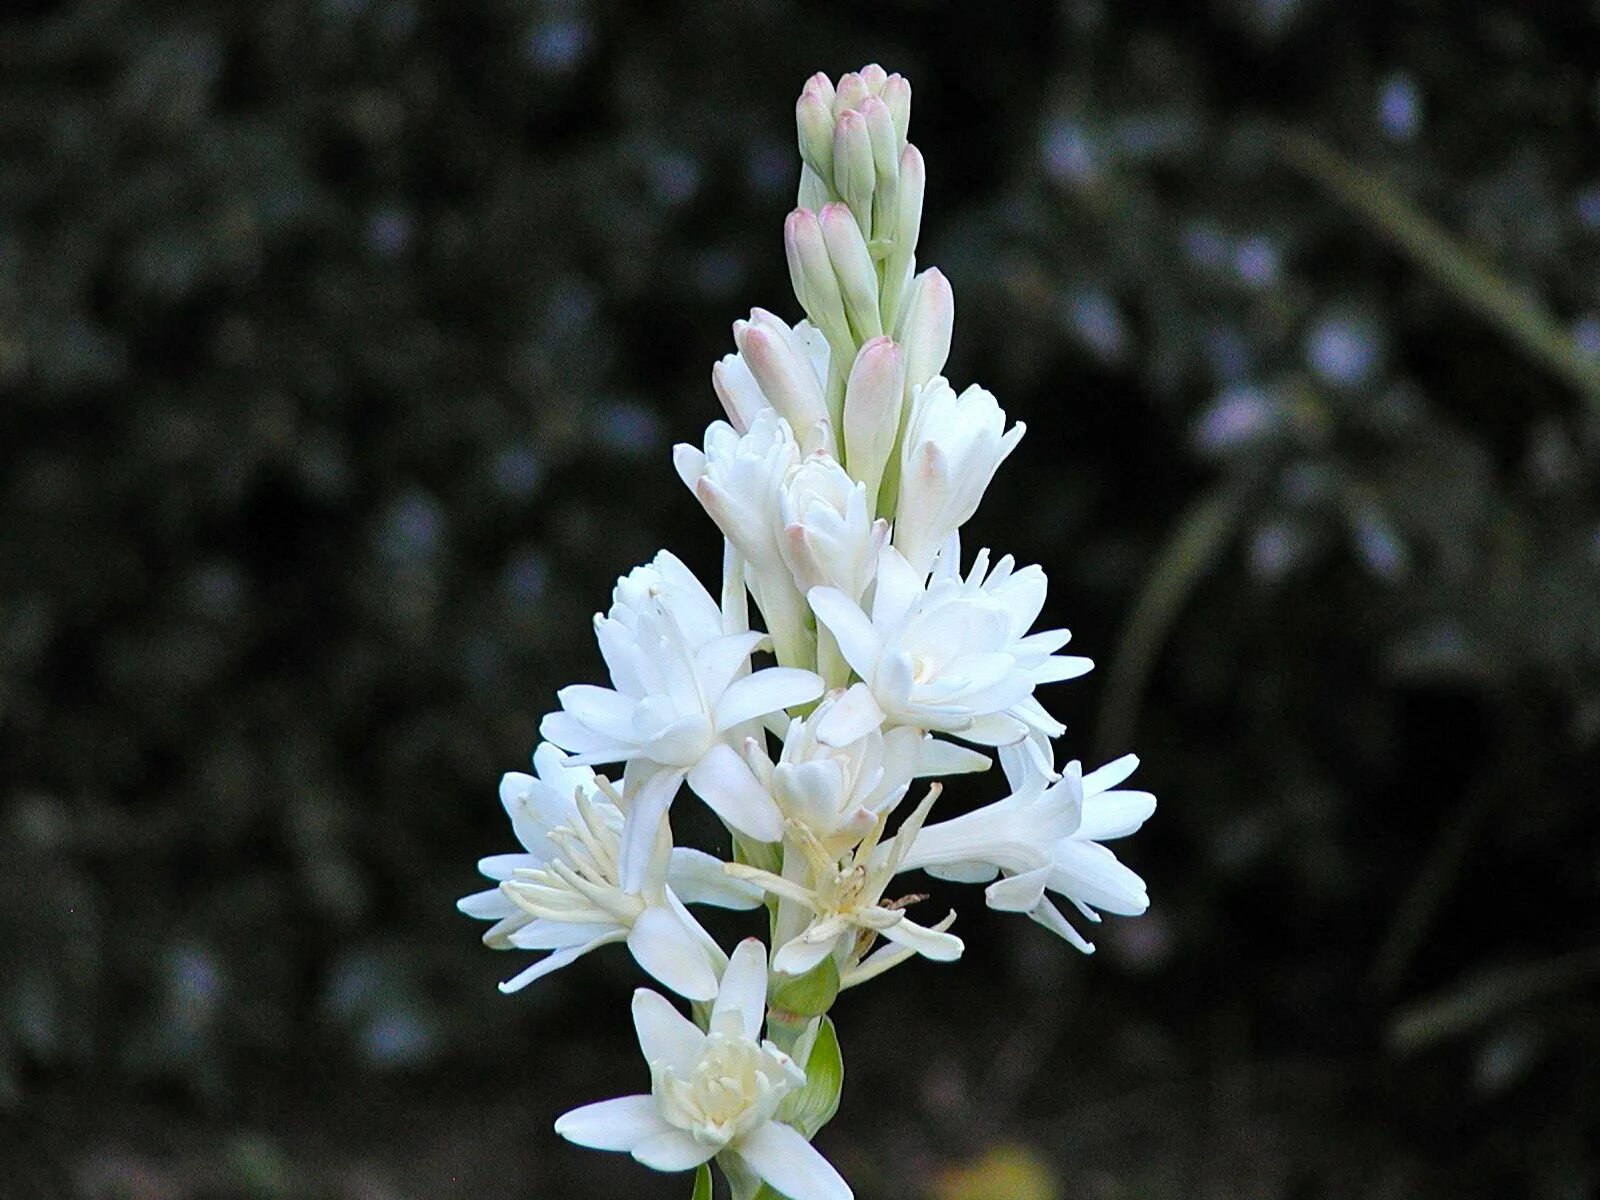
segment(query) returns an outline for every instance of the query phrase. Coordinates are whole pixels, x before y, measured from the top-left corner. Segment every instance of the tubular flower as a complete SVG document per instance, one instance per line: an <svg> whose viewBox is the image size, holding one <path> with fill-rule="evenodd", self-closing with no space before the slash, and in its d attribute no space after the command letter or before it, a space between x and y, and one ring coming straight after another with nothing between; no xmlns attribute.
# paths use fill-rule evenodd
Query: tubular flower
<svg viewBox="0 0 1600 1200"><path fill-rule="evenodd" d="M1099 910L1119 915L1141 915L1149 905L1144 881L1099 843L1133 834L1156 809L1155 798L1147 792L1115 790L1137 767L1136 755L1126 755L1085 776L1074 760L1053 785L1029 755L1002 755L1014 791L1008 797L978 810L916 830L900 853L899 870L923 869L936 876L967 882L982 882L1000 877L985 890L991 908L1025 913L1088 954L1095 949L1069 923L1044 893L1049 890L1067 899L1089 922L1101 921Z"/></svg>
<svg viewBox="0 0 1600 1200"><path fill-rule="evenodd" d="M547 715L541 724L542 736L571 753L573 764L626 763L625 784L632 803L626 814L621 850L621 881L626 891L637 891L643 883L647 858L664 816L684 779L714 746L750 722L819 697L823 681L812 671L780 666L749 672L749 655L767 640L761 633L720 633L710 619L719 611L704 589L676 580L675 558L661 571L659 587L637 572L621 581L610 615L596 617L597 636L615 688L573 684L557 693L564 711ZM771 829L751 828L740 831L759 839ZM738 828L740 812L718 813Z"/></svg>
<svg viewBox="0 0 1600 1200"><path fill-rule="evenodd" d="M763 410L771 408L788 422L800 442L832 451L835 432L829 426L826 392L830 351L825 337L804 319L792 327L767 310L755 308L748 319L735 322L733 332L737 352L726 356L713 368L713 386L735 431L746 433Z"/></svg>
<svg viewBox="0 0 1600 1200"><path fill-rule="evenodd" d="M884 889L901 868L904 846L891 842L881 856L877 853L888 814L879 814L864 840L841 861L805 826L791 821L789 847L809 870L809 883L736 862L724 867L734 878L751 881L776 898L792 901L810 914L807 924L777 946L772 969L791 976L803 975L833 954L843 970L854 950L863 949L878 934L909 952L942 962L954 961L963 951L962 939L945 932L955 915L933 929L911 922L901 907L882 903ZM937 783L901 828L909 846L940 790ZM785 931L780 928L773 937L776 945Z"/></svg>
<svg viewBox="0 0 1600 1200"><path fill-rule="evenodd" d="M836 639L842 655L862 680L817 735L835 745L853 739L861 725L886 721L925 730L941 730L982 745L1009 745L1032 735L1055 736L1064 730L1032 697L1036 685L1077 677L1092 668L1088 659L1055 654L1071 637L1066 630L1026 633L1043 606L1047 581L1037 565L1017 570L1008 555L989 569L988 551L980 551L965 579L958 574L959 540L952 537L939 555L928 583L892 545L880 561L871 615L837 589L814 588L807 597L819 620Z"/></svg>
<svg viewBox="0 0 1600 1200"><path fill-rule="evenodd" d="M640 1046L651 1073L651 1092L603 1101L570 1111L555 1123L557 1134L590 1148L627 1152L644 1165L663 1171L687 1171L717 1156L733 1160L729 1165L752 1173L791 1200L852 1200L852 1190L798 1130L775 1119L782 1100L806 1081L805 1071L770 1041L759 1040L768 991L765 949L756 939L746 939L733 953L705 1031L682 1016L661 995L642 988L634 994L633 1015Z"/></svg>
<svg viewBox="0 0 1600 1200"><path fill-rule="evenodd" d="M623 801L609 782L587 768L570 766L548 742L535 750L535 776L508 772L499 786L502 802L525 852L493 856L480 861L480 871L499 886L462 898L457 907L468 916L495 921L482 940L495 949L548 950L548 955L500 985L503 992L514 992L602 945L623 940L643 968L666 986L690 999L707 1000L714 996L725 955L685 907L684 901L747 909L760 903L760 890L727 878L718 860L695 850L673 846L665 824L652 850L643 887L634 895L619 886L618 857Z"/></svg>
<svg viewBox="0 0 1600 1200"><path fill-rule="evenodd" d="M894 544L918 572L927 570L940 546L974 514L997 469L1021 439L1026 427L1020 422L1005 430L1005 415L992 394L974 384L958 395L941 376L915 390L902 445L900 493L895 515Z"/></svg>

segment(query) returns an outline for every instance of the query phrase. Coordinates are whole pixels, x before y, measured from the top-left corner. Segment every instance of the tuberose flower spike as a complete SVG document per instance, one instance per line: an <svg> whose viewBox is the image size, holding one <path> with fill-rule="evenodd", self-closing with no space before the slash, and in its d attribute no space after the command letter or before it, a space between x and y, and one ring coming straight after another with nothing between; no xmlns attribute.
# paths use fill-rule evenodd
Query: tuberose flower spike
<svg viewBox="0 0 1600 1200"><path fill-rule="evenodd" d="M923 896L896 882L914 870L944 881L985 884L990 907L1028 914L1086 953L1093 949L1057 904L1089 922L1146 910L1145 883L1101 843L1134 833L1156 807L1150 794L1120 789L1137 761L1131 754L1085 775L1075 760L1058 773L1052 741L1066 732L1035 693L1089 671L1090 660L1064 654L1065 629L1032 630L1047 602L1045 571L981 549L963 568L960 533L1024 433L988 391L945 379L956 308L948 279L915 263L927 173L910 133L910 84L874 65L838 79L814 75L798 98L799 202L784 224L784 246L798 311L754 310L733 325L734 349L712 368L711 384L726 417L674 449L674 468L723 537L723 579L715 594L667 550L619 578L594 630L611 684L565 686L543 722L532 775L508 773L500 796L522 850L479 863L495 886L459 901L463 913L489 921L488 946L546 954L500 986L510 993L604 945L622 942L645 973L693 1004L691 1019L655 990L637 990L632 1011L651 1090L573 1109L555 1124L561 1137L666 1171L720 1169L736 1200L752 1200L765 1185L793 1200L851 1200L851 1189L810 1141L838 1109L844 1062L829 1010L838 995L916 957L945 965L964 953L950 913L932 925L912 917ZM986 769L999 757L1011 794L966 814L927 824L940 783L905 811L916 780ZM694 903L763 912L768 942L748 937L727 955L688 910ZM676 845L669 811L685 782L726 833L706 849ZM620 781L591 769L621 763Z"/></svg>

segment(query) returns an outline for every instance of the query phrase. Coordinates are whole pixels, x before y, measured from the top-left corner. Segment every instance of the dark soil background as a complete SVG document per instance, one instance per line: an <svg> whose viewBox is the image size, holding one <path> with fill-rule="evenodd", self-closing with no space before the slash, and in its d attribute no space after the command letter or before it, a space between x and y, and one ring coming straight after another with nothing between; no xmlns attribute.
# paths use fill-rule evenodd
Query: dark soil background
<svg viewBox="0 0 1600 1200"><path fill-rule="evenodd" d="M1152 913L1106 923L1093 959L945 884L970 950L956 968L912 964L839 1004L847 1094L821 1144L867 1200L1600 1196L1600 321L1600 15L1592 5L1301 0L833 4L468 0L7 0L0 12L0 1186L3 1200L423 1200L688 1195L689 1183L560 1143L549 1123L564 1108L643 1085L627 1018L628 956L599 954L511 999L493 987L513 969L454 908L480 854L511 848L494 785L525 762L556 686L600 673L587 622L618 574L665 544L710 573L719 545L668 460L718 413L707 372L752 304L793 316L780 235L797 174L791 106L805 77L877 61L910 76L930 182L922 261L943 267L958 296L952 380L984 382L1029 429L971 533L1051 573L1049 612L1102 667L1049 698L1071 727L1062 751L1094 763L1134 747L1162 808L1122 854L1150 883ZM1305 163L1308 145L1362 194L1412 206L1486 267L1510 316L1490 320L1443 281L1460 259L1410 256ZM1030 1171L952 1174L998 1147ZM984 779L951 791L947 812L994 794Z"/></svg>

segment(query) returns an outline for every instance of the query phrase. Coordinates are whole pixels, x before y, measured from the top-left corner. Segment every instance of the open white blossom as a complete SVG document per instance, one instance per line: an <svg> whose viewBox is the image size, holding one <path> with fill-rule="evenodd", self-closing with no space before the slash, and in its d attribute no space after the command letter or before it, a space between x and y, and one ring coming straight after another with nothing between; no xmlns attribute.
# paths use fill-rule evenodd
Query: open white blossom
<svg viewBox="0 0 1600 1200"><path fill-rule="evenodd" d="M546 742L534 754L535 775L507 773L500 784L500 797L524 852L492 856L479 862L480 871L499 886L462 898L457 907L468 916L495 921L482 940L493 948L552 952L501 985L502 992L515 992L603 944L625 941L640 966L665 985L688 999L709 1000L717 991L717 977L727 958L684 906L685 902L747 909L760 903L760 890L727 877L719 860L690 848L672 846L669 829L663 824L647 866L644 885L636 895L619 886L618 855L623 816L615 789L587 767L569 765L556 748Z"/></svg>
<svg viewBox="0 0 1600 1200"><path fill-rule="evenodd" d="M760 411L742 435L725 422L714 422L706 431L702 449L682 442L673 448L676 471L745 563L745 580L764 618L780 662L792 665L812 658L815 638L809 631L804 601L785 559L778 497L786 480L802 458L802 450L786 420L770 409Z"/></svg>
<svg viewBox="0 0 1600 1200"><path fill-rule="evenodd" d="M979 552L966 578L959 575L959 540L952 536L938 556L928 583L892 545L882 553L870 617L857 602L833 588L813 589L807 597L819 620L835 638L844 657L862 680L817 736L841 745L885 720L925 730L947 731L979 745L1009 745L1034 734L1052 738L1064 730L1032 696L1038 684L1074 678L1092 668L1089 659L1055 654L1070 639L1067 630L1027 633L1043 606L1047 579L1036 565L1017 570L1008 555L990 569L987 549Z"/></svg>
<svg viewBox="0 0 1600 1200"><path fill-rule="evenodd" d="M682 565L665 553L656 560L662 585L637 588L638 572L621 580L610 615L595 617L597 637L615 687L572 685L557 692L563 711L547 715L541 724L541 736L571 753L574 764L626 763L624 782L632 803L626 815L621 852L622 884L633 892L643 884L647 857L665 813L690 770L723 738L740 736L743 725L819 697L823 685L816 673L798 668L771 667L749 673L750 654L767 640L760 632L722 633L718 607L698 584L691 588L676 576ZM753 827L740 831L759 839L773 830ZM739 811L718 813L739 829Z"/></svg>
<svg viewBox="0 0 1600 1200"><path fill-rule="evenodd" d="M874 519L866 485L853 479L832 456L818 452L809 456L788 474L778 495L778 521L782 531L780 550L800 590L821 586L835 587L853 598L861 597L874 575L881 550L888 537L888 522Z"/></svg>
<svg viewBox="0 0 1600 1200"><path fill-rule="evenodd" d="M684 1017L663 997L644 988L634 992L633 1015L640 1046L651 1073L651 1092L598 1102L570 1111L555 1123L557 1134L590 1148L627 1152L644 1165L663 1171L687 1171L720 1154L792 1200L853 1200L850 1187L796 1129L775 1119L783 1098L805 1083L805 1071L770 1041L759 1040L768 994L765 947L749 938L734 950L705 1031Z"/></svg>
<svg viewBox="0 0 1600 1200"><path fill-rule="evenodd" d="M830 351L825 337L804 319L792 327L767 310L755 308L748 319L735 322L733 331L737 352L726 356L713 368L713 386L735 430L746 433L763 410L770 408L787 421L799 441L832 451L835 434L827 406L826 393Z"/></svg>
<svg viewBox="0 0 1600 1200"><path fill-rule="evenodd" d="M900 490L892 542L918 571L926 571L942 544L974 514L997 469L1023 436L1026 426L1020 422L1005 430L1005 415L992 394L974 384L958 395L941 376L915 390L902 444Z"/></svg>
<svg viewBox="0 0 1600 1200"><path fill-rule="evenodd" d="M1047 890L1065 898L1090 922L1100 922L1100 911L1121 915L1141 915L1149 905L1144 881L1099 843L1133 834L1155 810L1156 800L1149 792L1114 790L1133 773L1139 760L1130 753L1085 776L1074 760L1053 784L1029 755L1007 754L1001 756L1014 791L1008 797L967 814L913 831L909 845L901 849L899 870L923 869L934 875L965 882L982 882L1003 876L988 886L985 896L991 908L1026 913L1087 954L1095 949L1069 923L1045 894Z"/></svg>
<svg viewBox="0 0 1600 1200"><path fill-rule="evenodd" d="M801 823L791 822L786 850L809 870L804 877L791 877L787 856L784 876L735 862L725 868L733 877L754 883L773 896L793 902L810 915L805 925L788 937L781 926L774 934L773 970L792 976L801 976L833 954L841 965L863 936L878 935L908 951L941 962L955 961L965 948L960 938L946 932L954 913L941 926L930 928L911 921L901 906L883 902L883 892L900 869L905 846L914 844L915 834L940 791L937 783L901 826L904 843L891 842L881 855L877 853L888 814L880 812L862 842L841 860Z"/></svg>

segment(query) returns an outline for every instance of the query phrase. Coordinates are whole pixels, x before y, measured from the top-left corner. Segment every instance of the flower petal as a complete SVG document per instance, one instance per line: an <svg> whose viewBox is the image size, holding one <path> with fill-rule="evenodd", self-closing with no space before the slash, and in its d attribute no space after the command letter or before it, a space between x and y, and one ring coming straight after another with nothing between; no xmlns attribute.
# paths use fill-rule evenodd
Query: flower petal
<svg viewBox="0 0 1600 1200"><path fill-rule="evenodd" d="M728 744L718 743L712 747L689 772L688 779L691 788L731 827L746 836L762 842L778 842L783 836L783 816L770 794L760 784L746 762Z"/></svg>
<svg viewBox="0 0 1600 1200"><path fill-rule="evenodd" d="M712 1012L712 1028L716 1025L716 1018L724 1013L737 1012L746 1038L758 1039L765 1014L767 985L766 947L757 938L746 938L736 948L724 973Z"/></svg>
<svg viewBox="0 0 1600 1200"><path fill-rule="evenodd" d="M708 1001L717 994L718 981L703 945L692 930L686 929L669 907L648 907L634 923L627 937L627 945L634 958L646 972L676 993L694 1001Z"/></svg>
<svg viewBox="0 0 1600 1200"><path fill-rule="evenodd" d="M827 745L835 747L847 746L882 726L886 715L864 682L853 685L833 702L816 726L816 738Z"/></svg>
<svg viewBox="0 0 1600 1200"><path fill-rule="evenodd" d="M755 1173L790 1200L853 1200L853 1191L832 1166L798 1131L787 1125L769 1121L740 1139L733 1148Z"/></svg>
<svg viewBox="0 0 1600 1200"><path fill-rule="evenodd" d="M718 1146L703 1144L682 1130L673 1129L653 1136L634 1146L632 1153L634 1159L646 1166L659 1171L670 1172L686 1171L706 1162L718 1152Z"/></svg>
<svg viewBox="0 0 1600 1200"><path fill-rule="evenodd" d="M684 770L660 769L642 779L632 797L632 805L625 817L621 840L619 869L621 886L625 892L638 893L645 881L661 824L685 776Z"/></svg>
<svg viewBox="0 0 1600 1200"><path fill-rule="evenodd" d="M653 1097L649 1095L631 1095L590 1104L567 1112L557 1120L554 1127L557 1134L578 1145L601 1150L631 1151L644 1140L673 1129L661 1115Z"/></svg>
<svg viewBox="0 0 1600 1200"><path fill-rule="evenodd" d="M723 861L701 851L686 847L673 847L668 885L687 904L706 904L729 909L745 910L757 907L763 902L763 891L748 881L734 878L725 872Z"/></svg>
<svg viewBox="0 0 1600 1200"><path fill-rule="evenodd" d="M675 1072L687 1074L703 1054L706 1036L694 1023L680 1013L665 997L647 988L639 988L633 993L632 1014L642 1056L650 1066L662 1065Z"/></svg>
<svg viewBox="0 0 1600 1200"><path fill-rule="evenodd" d="M1093 841L1111 840L1127 836L1138 830L1156 809L1156 799L1150 792L1118 791L1089 796L1085 799L1078 836Z"/></svg>
<svg viewBox="0 0 1600 1200"><path fill-rule="evenodd" d="M533 982L569 964L590 951L604 944L623 939L622 931L609 931L605 934L582 945L556 951L509 979L500 983L497 989L503 994L510 994L524 988Z"/></svg>
<svg viewBox="0 0 1600 1200"><path fill-rule="evenodd" d="M883 650L882 642L872 623L860 606L837 588L812 588L805 597L817 618L833 635L844 658L855 671L864 678L871 678Z"/></svg>
<svg viewBox="0 0 1600 1200"><path fill-rule="evenodd" d="M964 941L955 935L927 928L904 919L879 931L883 937L934 961L947 962L957 960L964 951Z"/></svg>
<svg viewBox="0 0 1600 1200"><path fill-rule="evenodd" d="M714 718L716 732L721 733L743 722L816 699L823 693L823 680L813 672L797 668L769 667L734 681L716 704Z"/></svg>
<svg viewBox="0 0 1600 1200"><path fill-rule="evenodd" d="M1042 899L1052 871L1051 864L1022 873L1008 876L991 884L985 891L988 906L1001 911L1030 912Z"/></svg>

